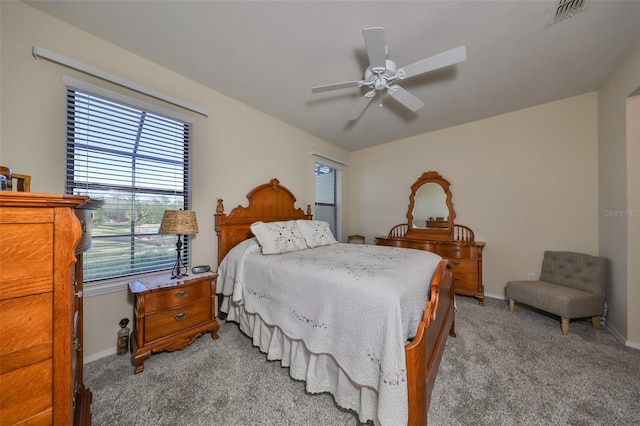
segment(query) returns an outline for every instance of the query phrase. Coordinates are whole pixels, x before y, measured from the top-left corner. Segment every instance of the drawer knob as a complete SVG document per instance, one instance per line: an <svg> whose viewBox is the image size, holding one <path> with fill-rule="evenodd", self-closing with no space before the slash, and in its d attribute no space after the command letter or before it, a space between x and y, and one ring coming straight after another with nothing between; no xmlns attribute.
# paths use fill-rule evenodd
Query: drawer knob
<svg viewBox="0 0 640 426"><path fill-rule="evenodd" d="M187 317L188 313L189 312L182 312L174 316L174 319L178 321L184 320Z"/></svg>
<svg viewBox="0 0 640 426"><path fill-rule="evenodd" d="M460 264L460 263L456 261L452 261L451 264L454 266L459 266Z"/></svg>
<svg viewBox="0 0 640 426"><path fill-rule="evenodd" d="M461 250L458 248L454 248L451 250L455 253L459 252Z"/></svg>
<svg viewBox="0 0 640 426"><path fill-rule="evenodd" d="M461 279L459 277L455 277L454 276L453 281L458 281Z"/></svg>
<svg viewBox="0 0 640 426"><path fill-rule="evenodd" d="M176 293L175 292L175 296L179 298L183 298L187 296L189 292L187 291L189 290L182 290L184 291L180 291Z"/></svg>

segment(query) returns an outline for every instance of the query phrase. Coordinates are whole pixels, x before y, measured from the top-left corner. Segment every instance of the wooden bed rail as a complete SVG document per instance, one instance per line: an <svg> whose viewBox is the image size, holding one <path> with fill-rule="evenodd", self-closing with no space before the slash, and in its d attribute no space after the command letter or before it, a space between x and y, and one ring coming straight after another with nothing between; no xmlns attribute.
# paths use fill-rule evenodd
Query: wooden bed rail
<svg viewBox="0 0 640 426"><path fill-rule="evenodd" d="M451 268L447 259L442 259L439 264L434 274L434 279L431 284L431 295L415 337L412 342L405 346L409 403L409 426L422 426L427 425L427 416L430 403L431 395L448 335L455 337L454 304L454 292Z"/></svg>

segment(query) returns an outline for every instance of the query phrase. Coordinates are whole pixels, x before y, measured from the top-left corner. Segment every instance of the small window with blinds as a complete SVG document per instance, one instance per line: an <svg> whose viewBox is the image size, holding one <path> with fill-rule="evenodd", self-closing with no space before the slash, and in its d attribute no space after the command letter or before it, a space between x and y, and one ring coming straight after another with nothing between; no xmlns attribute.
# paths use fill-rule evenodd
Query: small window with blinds
<svg viewBox="0 0 640 426"><path fill-rule="evenodd" d="M319 163L315 163L315 200L314 219L328 222L335 238L340 241L340 224L339 220L340 214L340 205L339 203L340 195L339 191L340 187L340 170L336 169L324 164Z"/></svg>
<svg viewBox="0 0 640 426"><path fill-rule="evenodd" d="M190 146L192 125L145 109L67 86L66 183L66 192L104 200L103 207L93 211L93 246L84 256L84 278L90 282L172 269L176 259L176 236L157 234L165 210L190 209ZM185 265L190 263L190 237L185 235L183 250Z"/></svg>

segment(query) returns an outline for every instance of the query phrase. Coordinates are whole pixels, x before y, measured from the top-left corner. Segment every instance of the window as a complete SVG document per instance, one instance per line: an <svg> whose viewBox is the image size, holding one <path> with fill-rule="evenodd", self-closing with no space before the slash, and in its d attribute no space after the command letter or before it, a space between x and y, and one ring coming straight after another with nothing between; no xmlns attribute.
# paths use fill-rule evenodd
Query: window
<svg viewBox="0 0 640 426"><path fill-rule="evenodd" d="M66 192L104 200L103 207L93 211L93 248L84 254L84 277L88 282L171 269L176 261L176 236L157 234L165 210L190 209L190 147L192 124L172 118L138 106L140 102L120 102L124 97L108 97L67 86ZM190 252L190 237L185 235L183 248L184 264L189 264Z"/></svg>
<svg viewBox="0 0 640 426"><path fill-rule="evenodd" d="M340 185L340 170L331 167L320 163L315 163L315 202L314 219L328 222L335 238L340 241L339 201L340 197L339 191Z"/></svg>

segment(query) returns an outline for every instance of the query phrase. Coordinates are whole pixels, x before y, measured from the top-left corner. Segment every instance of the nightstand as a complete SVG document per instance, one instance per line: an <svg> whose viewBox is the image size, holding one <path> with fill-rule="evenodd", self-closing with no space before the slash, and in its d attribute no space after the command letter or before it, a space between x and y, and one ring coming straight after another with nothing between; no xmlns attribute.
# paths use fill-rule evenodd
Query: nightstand
<svg viewBox="0 0 640 426"><path fill-rule="evenodd" d="M210 331L213 339L218 339L219 325L215 318L215 298L217 273L194 274L180 279L171 279L169 275L157 277L146 280L129 281L129 288L135 297L133 332L131 338L132 363L135 367L134 374L144 371L144 361L153 353L183 349L201 335Z"/></svg>

